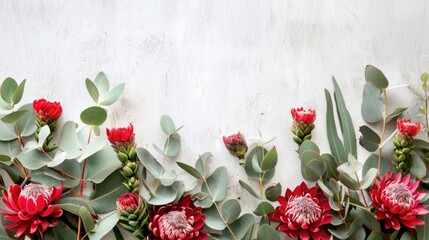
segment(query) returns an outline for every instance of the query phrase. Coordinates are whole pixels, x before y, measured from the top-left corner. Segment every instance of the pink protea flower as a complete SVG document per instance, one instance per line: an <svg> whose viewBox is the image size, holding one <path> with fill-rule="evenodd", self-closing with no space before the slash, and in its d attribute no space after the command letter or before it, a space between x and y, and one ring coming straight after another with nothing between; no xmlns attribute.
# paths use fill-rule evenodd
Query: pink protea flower
<svg viewBox="0 0 429 240"><path fill-rule="evenodd" d="M380 220L384 220L385 228L388 229L392 228L398 231L401 227L401 224L410 229L414 229L416 225L424 225L423 221L417 218L417 215L423 215L429 213L426 209L427 205L421 205L420 201L425 195L425 193L417 191L419 185L419 181L410 181L410 174L407 174L403 179L401 172L396 175L392 172L387 172L381 180L382 181L375 181L372 190L370 190L370 196L374 206L377 211L375 217Z"/></svg>
<svg viewBox="0 0 429 240"><path fill-rule="evenodd" d="M397 127L399 134L406 135L404 136L412 138L416 136L420 130L420 122L411 122L410 119L398 119L397 122Z"/></svg>
<svg viewBox="0 0 429 240"><path fill-rule="evenodd" d="M248 149L248 147L244 137L239 131L237 134L233 134L227 137L223 135L223 141L226 147L232 156L238 157L240 159L244 159L244 155L245 155Z"/></svg>
<svg viewBox="0 0 429 240"><path fill-rule="evenodd" d="M58 188L53 185L51 189L43 185L30 183L23 188L16 184L10 186L7 191L3 191L3 197L2 201L5 208L0 210L5 215L4 219L12 223L11 225L5 226L5 230L16 230L14 236L18 238L24 234L25 235L30 237L36 234L43 239L43 233L50 227L57 225L59 221L58 218L62 215L63 211L58 207L51 205L54 202L60 198L63 190L63 184Z"/></svg>
<svg viewBox="0 0 429 240"><path fill-rule="evenodd" d="M279 196L277 201L281 204L269 216L272 221L281 222L277 230L282 231L288 236L294 238L299 238L302 240L329 240L330 238L329 234L323 227L331 222L332 217L329 213L331 209L327 200L322 191L313 187L309 189L306 184L303 182L293 190L287 189L285 196Z"/></svg>
<svg viewBox="0 0 429 240"><path fill-rule="evenodd" d="M316 111L312 109L308 109L306 110L301 107L299 108L292 108L291 110L291 114L294 121L299 124L299 123L303 123L307 125L312 125L316 119Z"/></svg>
<svg viewBox="0 0 429 240"><path fill-rule="evenodd" d="M54 102L46 101L48 100L41 98L43 99L34 100L33 103L33 108L38 117L46 121L53 121L57 119L61 116L62 112L62 108L60 103L58 102Z"/></svg>
<svg viewBox="0 0 429 240"><path fill-rule="evenodd" d="M201 232L202 228L203 228L206 215L201 213L202 209L201 207L195 207L191 199L190 195L186 195L177 203L172 203L161 207L155 206L153 208L149 213L149 228L152 233L146 238L149 240L201 240L208 239L208 234Z"/></svg>
<svg viewBox="0 0 429 240"><path fill-rule="evenodd" d="M133 145L134 143L134 139L135 135L134 132L133 125L130 123L128 127L117 128L107 129L106 127L106 132L108 139L112 145L112 146L116 146Z"/></svg>

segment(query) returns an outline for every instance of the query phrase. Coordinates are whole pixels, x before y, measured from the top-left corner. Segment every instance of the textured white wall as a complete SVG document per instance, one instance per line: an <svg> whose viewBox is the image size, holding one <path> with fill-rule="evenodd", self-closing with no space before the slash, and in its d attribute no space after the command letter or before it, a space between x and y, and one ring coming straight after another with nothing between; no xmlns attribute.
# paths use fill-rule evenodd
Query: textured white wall
<svg viewBox="0 0 429 240"><path fill-rule="evenodd" d="M328 151L324 120L325 108L323 87L332 90L331 75L335 76L341 85L356 128L364 123L359 113L364 83L364 68L367 63L381 68L393 84L409 83L418 87L418 76L429 69L429 2L425 1L325 1L235 1L228 0L198 1L143 1L139 0L129 1L31 1L1 0L0 8L0 80L10 76L18 80L27 79L26 101L41 97L62 101L65 111L62 119L73 119L78 121L80 112L92 103L86 91L84 81L88 77L93 79L99 71L104 71L114 85L126 81L125 96L109 110L110 116L105 126L123 126L132 121L135 125L138 144L146 147L154 153L151 143L161 143L164 137L158 126L160 114L170 114L177 123L186 125L181 132L183 147L179 157L181 161L193 162L201 152L210 151L214 154L212 166L225 165L229 170L231 196L244 194L237 182L246 177L243 171L223 147L221 136L240 130L248 137L257 136L259 129L267 139L277 135L274 143L278 148L280 160L273 182L280 181L284 187L293 187L301 181L299 163L289 129L291 123L290 108L300 106L316 108L319 113L314 138L323 151ZM414 98L414 93L407 89L391 91L393 95L403 98L392 101L407 103ZM416 110L406 111L406 116L415 118ZM253 208L257 202L249 201L249 208ZM248 195L244 195L247 202L252 198ZM410 106L416 108L417 102L412 102ZM363 160L367 153L360 151Z"/></svg>

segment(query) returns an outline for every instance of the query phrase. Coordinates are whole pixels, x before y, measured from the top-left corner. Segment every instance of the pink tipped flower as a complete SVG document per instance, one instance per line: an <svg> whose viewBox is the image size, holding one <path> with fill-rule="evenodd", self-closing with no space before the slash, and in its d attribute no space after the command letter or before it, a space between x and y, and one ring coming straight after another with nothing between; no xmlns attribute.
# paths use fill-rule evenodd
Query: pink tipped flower
<svg viewBox="0 0 429 240"><path fill-rule="evenodd" d="M411 122L410 119L398 119L397 122L397 128L400 134L404 135L411 138L416 136L420 130L420 122Z"/></svg>
<svg viewBox="0 0 429 240"><path fill-rule="evenodd" d="M23 188L16 184L10 186L8 191L3 191L3 197L2 201L5 208L0 210L5 215L4 219L12 223L11 225L5 226L5 230L16 230L14 236L18 238L24 234L29 237L35 234L42 237L44 232L50 227L57 225L59 221L58 218L62 215L63 211L58 207L51 205L54 202L60 198L63 190L62 182L60 188L53 186L51 189L43 185L30 183Z"/></svg>
<svg viewBox="0 0 429 240"><path fill-rule="evenodd" d="M60 103L58 102L50 102L45 99L41 98L43 99L35 100L33 102L33 108L38 117L46 121L53 121L57 119L61 116L62 112L62 108Z"/></svg>
<svg viewBox="0 0 429 240"><path fill-rule="evenodd" d="M312 125L316 119L316 111L312 109L310 109L306 110L302 107L298 108L292 108L291 111L292 116L294 121L299 124L299 123L308 125Z"/></svg>
<svg viewBox="0 0 429 240"><path fill-rule="evenodd" d="M112 145L117 145L132 144L134 141L134 136L133 125L130 123L128 127L118 128L106 129L106 133L109 140Z"/></svg>
<svg viewBox="0 0 429 240"><path fill-rule="evenodd" d="M244 155L245 155L248 149L248 147L244 137L239 131L237 134L234 134L227 137L223 135L223 141L226 147L232 156L238 157L240 159L244 159Z"/></svg>
<svg viewBox="0 0 429 240"><path fill-rule="evenodd" d="M332 217L329 213L331 209L327 200L322 191L313 187L309 189L306 184L303 182L292 191L288 188L286 191L285 197L279 195L278 200L280 204L269 216L272 221L281 222L277 230L282 231L288 236L294 238L298 238L302 240L308 240L312 239L317 240L329 240L330 238L329 234L323 227L331 222Z"/></svg>
<svg viewBox="0 0 429 240"><path fill-rule="evenodd" d="M161 207L155 206L153 208L149 213L149 229L152 233L146 238L149 240L172 240L176 239L185 240L203 240L208 238L208 234L201 232L204 225L206 215L202 214L202 207L195 207L191 199L190 195L186 195L177 203L172 203Z"/></svg>
<svg viewBox="0 0 429 240"><path fill-rule="evenodd" d="M395 176L393 172L386 172L382 180L374 182L373 188L370 192L370 196L374 206L377 211L375 217L380 220L384 220L385 228L388 229L392 228L396 230L400 230L401 224L410 229L414 229L416 225L424 225L423 221L417 218L417 215L423 215L429 213L426 209L427 205L421 205L420 201L426 194L422 192L416 191L419 185L419 181L410 181L410 174L407 174L403 179L401 172Z"/></svg>

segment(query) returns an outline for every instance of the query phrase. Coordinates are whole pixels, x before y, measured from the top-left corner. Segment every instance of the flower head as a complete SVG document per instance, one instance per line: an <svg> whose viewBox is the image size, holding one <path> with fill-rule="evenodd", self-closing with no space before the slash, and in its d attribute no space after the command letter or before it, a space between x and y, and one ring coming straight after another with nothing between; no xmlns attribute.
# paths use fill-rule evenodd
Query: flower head
<svg viewBox="0 0 429 240"><path fill-rule="evenodd" d="M225 146L229 151L231 155L239 158L240 159L244 159L244 155L245 155L248 149L248 147L244 137L239 131L237 134L234 134L227 137L223 135L223 141L225 145Z"/></svg>
<svg viewBox="0 0 429 240"><path fill-rule="evenodd" d="M291 110L291 114L294 121L294 122L308 125L312 125L314 122L316 118L316 111L312 109L310 109L306 110L302 107L298 108L292 108Z"/></svg>
<svg viewBox="0 0 429 240"><path fill-rule="evenodd" d="M106 133L109 140L112 145L122 146L125 145L133 145L134 143L134 136L135 136L134 132L133 125L130 123L128 127L117 128L107 129L106 127Z"/></svg>
<svg viewBox="0 0 429 240"><path fill-rule="evenodd" d="M58 218L62 215L63 211L58 207L50 204L54 202L60 198L63 190L62 182L60 188L53 186L49 188L43 185L30 183L23 188L16 184L9 187L7 191L3 191L3 197L2 201L5 208L0 210L5 215L4 219L12 223L12 224L4 227L8 230L16 229L15 237L19 237L23 235L30 236L37 234L40 236L50 227L57 225L59 221Z"/></svg>
<svg viewBox="0 0 429 240"><path fill-rule="evenodd" d="M421 205L420 201L425 195L425 193L417 191L419 185L419 181L414 181L410 180L410 174L409 174L402 178L402 174L400 173L396 175L392 172L386 172L383 178L379 181L374 182L373 188L370 192L370 196L374 206L377 211L375 217L380 220L384 220L385 228L388 229L392 228L396 230L400 229L402 224L408 228L413 230L416 225L424 225L423 221L417 218L417 215L423 215L429 212L426 208L426 205Z"/></svg>
<svg viewBox="0 0 429 240"><path fill-rule="evenodd" d="M149 228L152 233L148 236L148 240L156 240L154 239L167 240L177 239L184 240L200 240L207 239L208 235L201 232L202 228L203 228L206 215L201 213L202 209L201 207L195 207L191 200L190 195L186 195L177 203L173 203L159 207L155 205L150 213L149 211Z"/></svg>
<svg viewBox="0 0 429 240"><path fill-rule="evenodd" d="M306 184L303 182L292 191L287 189L285 196L279 196L278 200L281 205L277 207L274 212L270 214L270 219L274 221L281 222L277 230L282 231L288 236L294 238L299 238L303 240L307 240L311 239L318 240L329 240L330 238L328 233L323 227L331 222L332 216L328 214L331 209L327 200L320 189L313 187L309 189Z"/></svg>
<svg viewBox="0 0 429 240"><path fill-rule="evenodd" d="M46 101L48 100L41 98L43 99L34 100L33 103L33 108L35 112L39 118L45 121L53 121L57 119L61 116L62 112L62 108L60 103L58 102L54 102Z"/></svg>
<svg viewBox="0 0 429 240"><path fill-rule="evenodd" d="M410 119L398 119L397 122L397 127L399 134L401 134L411 138L416 136L420 130L420 122L411 122Z"/></svg>
<svg viewBox="0 0 429 240"><path fill-rule="evenodd" d="M143 236L143 232L147 227L147 222L148 218L147 211L147 207L146 203L138 194L134 193L124 193L118 198L116 202L118 215L120 220L118 223L126 229L132 232L134 236Z"/></svg>

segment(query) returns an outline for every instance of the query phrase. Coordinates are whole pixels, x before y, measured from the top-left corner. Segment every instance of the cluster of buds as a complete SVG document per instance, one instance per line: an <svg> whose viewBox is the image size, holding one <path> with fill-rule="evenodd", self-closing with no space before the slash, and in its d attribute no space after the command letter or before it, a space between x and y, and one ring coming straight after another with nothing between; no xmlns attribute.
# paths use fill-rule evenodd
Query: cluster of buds
<svg viewBox="0 0 429 240"><path fill-rule="evenodd" d="M293 119L293 123L290 129L291 131L294 135L293 140L299 145L301 145L303 141L308 140L310 140L312 136L311 133L314 128L315 127L314 122L316 119L316 111L312 109L310 109L306 110L301 107L299 108L292 108L291 110L291 114Z"/></svg>
<svg viewBox="0 0 429 240"><path fill-rule="evenodd" d="M116 203L117 207L117 211L119 218L119 222L120 226L127 230L131 232L133 236L139 239L146 239L145 235L148 228L148 212L147 203L138 194L134 193L124 193L117 199Z"/></svg>
<svg viewBox="0 0 429 240"><path fill-rule="evenodd" d="M239 158L241 160L243 160L248 150L248 147L245 139L243 135L239 132L236 134L234 134L227 137L223 135L223 141L225 145L225 146L232 156Z"/></svg>
<svg viewBox="0 0 429 240"><path fill-rule="evenodd" d="M139 194L139 189L140 181L137 177L138 167L137 159L136 146L134 139L134 133L132 123L128 127L118 128L106 129L106 133L112 147L115 151L119 160L121 161L123 167L121 173L125 179L123 183L129 192L135 193Z"/></svg>
<svg viewBox="0 0 429 240"><path fill-rule="evenodd" d="M42 127L47 125L50 129L50 133L46 139L42 147L44 151L49 152L54 150L58 147L54 145L53 146L49 146L50 141L53 139L55 131L57 127L57 119L61 116L62 112L62 108L60 102L50 102L42 98L43 99L34 100L33 104L33 108L36 114L36 125L37 127L35 133L35 137L37 141L39 140L38 136Z"/></svg>
<svg viewBox="0 0 429 240"><path fill-rule="evenodd" d="M395 146L394 155L396 169L401 173L406 174L409 172L411 165L411 151L414 147L414 138L420 130L420 122L413 123L408 119L397 119L397 128L398 132L396 136L394 137L393 142Z"/></svg>

